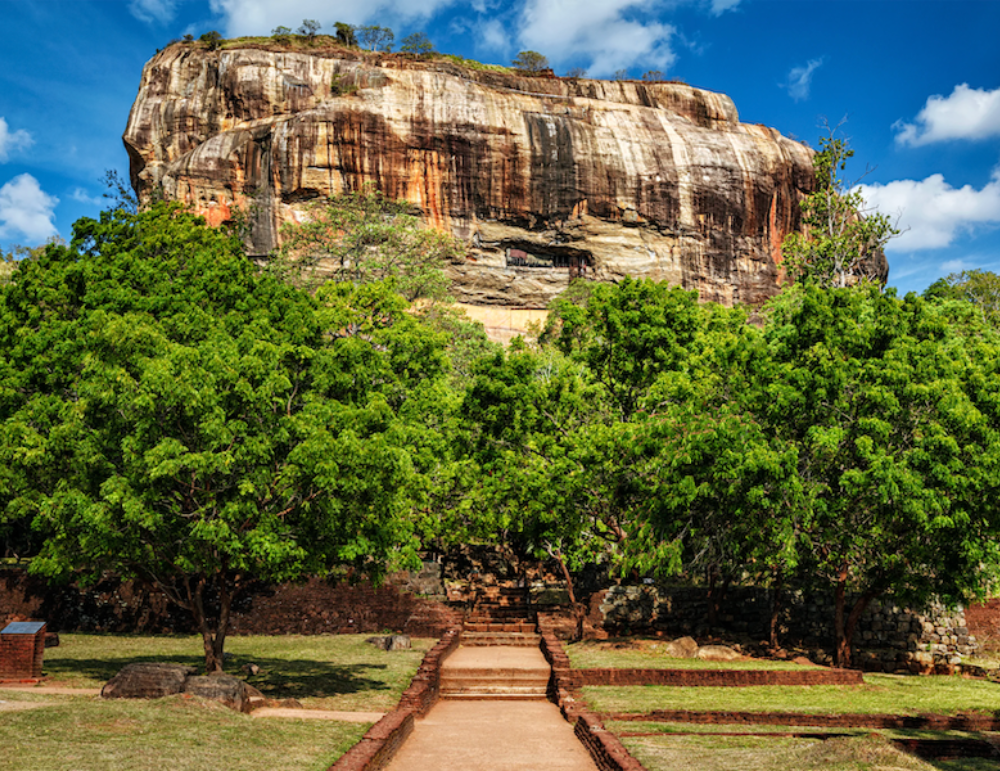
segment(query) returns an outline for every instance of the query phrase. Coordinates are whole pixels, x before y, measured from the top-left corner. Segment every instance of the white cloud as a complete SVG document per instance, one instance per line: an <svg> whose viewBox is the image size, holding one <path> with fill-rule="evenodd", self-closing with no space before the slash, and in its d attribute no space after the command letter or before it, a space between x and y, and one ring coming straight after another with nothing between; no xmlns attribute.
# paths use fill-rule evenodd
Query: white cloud
<svg viewBox="0 0 1000 771"><path fill-rule="evenodd" d="M941 271L949 274L962 272L971 267L965 259L959 258L943 262L940 266Z"/></svg>
<svg viewBox="0 0 1000 771"><path fill-rule="evenodd" d="M355 0L209 0L212 12L222 15L224 23L224 34L229 37L245 35L267 35L278 26L297 27L303 19L314 19L322 23L321 32L332 34L332 25L338 21L353 24L372 22L384 25L398 22L430 17L441 8L448 6L457 0L370 0L362 3Z"/></svg>
<svg viewBox="0 0 1000 771"><path fill-rule="evenodd" d="M597 77L637 65L647 68L667 71L677 58L670 46L675 27L654 21L643 23L634 19L637 13L654 10L657 0L528 0L521 15L519 35L522 47L542 53L555 63L587 56L592 60L588 72Z"/></svg>
<svg viewBox="0 0 1000 771"><path fill-rule="evenodd" d="M511 36L503 24L499 19L491 19L484 22L478 27L477 34L478 45L484 49L492 51L505 52L509 51L511 42Z"/></svg>
<svg viewBox="0 0 1000 771"><path fill-rule="evenodd" d="M174 19L176 11L177 0L131 0L129 8L130 13L142 22L166 24Z"/></svg>
<svg viewBox="0 0 1000 771"><path fill-rule="evenodd" d="M976 140L1000 135L1000 88L989 92L984 89L973 89L964 83L955 87L950 96L935 95L928 98L923 108L918 114L914 123L898 121L892 127L897 131L896 140L899 144L915 146L941 141L956 139Z"/></svg>
<svg viewBox="0 0 1000 771"><path fill-rule="evenodd" d="M971 231L979 227L1000 225L1000 166L989 183L977 190L969 184L957 189L947 183L942 174L934 174L921 181L901 180L883 184L863 185L859 187L867 203L891 218L899 217L899 226L904 232L887 244L890 251L905 252L948 247L958 234Z"/></svg>
<svg viewBox="0 0 1000 771"><path fill-rule="evenodd" d="M57 235L57 231L53 222L54 208L58 203L58 199L43 192L36 179L28 174L21 174L0 187L0 238L9 239L22 237L33 243L39 243L52 236Z"/></svg>
<svg viewBox="0 0 1000 771"><path fill-rule="evenodd" d="M711 0L711 11L713 15L718 16L728 10L736 8L742 0Z"/></svg>
<svg viewBox="0 0 1000 771"><path fill-rule="evenodd" d="M5 119L0 116L0 162L6 162L12 152L26 149L33 144L33 139L27 131L23 130L19 130L11 132Z"/></svg>
<svg viewBox="0 0 1000 771"><path fill-rule="evenodd" d="M812 59L804 66L793 67L790 71L786 81L783 86L795 102L808 98L810 91L813 73L823 64L823 57L816 59Z"/></svg>
<svg viewBox="0 0 1000 771"><path fill-rule="evenodd" d="M106 202L102 198L92 197L85 189L78 187L71 194L72 199L81 203L103 207Z"/></svg>

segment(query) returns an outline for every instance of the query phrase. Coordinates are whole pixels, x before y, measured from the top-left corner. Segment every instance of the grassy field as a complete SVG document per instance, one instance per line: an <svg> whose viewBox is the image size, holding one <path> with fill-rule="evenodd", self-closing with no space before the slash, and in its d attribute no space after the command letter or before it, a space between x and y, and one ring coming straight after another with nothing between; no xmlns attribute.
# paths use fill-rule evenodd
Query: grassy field
<svg viewBox="0 0 1000 771"><path fill-rule="evenodd" d="M123 700L102 701L96 698L48 697L48 706L22 711L0 711L0 770L35 769L39 771L133 771L165 767L177 771L323 771L361 737L369 725L316 720L252 719L213 702L176 696L153 701ZM0 691L0 700L37 697Z"/></svg>
<svg viewBox="0 0 1000 771"><path fill-rule="evenodd" d="M818 667L801 665L790 662L747 658L740 660L724 662L712 662L699 659L671 658L663 654L663 641L638 639L623 641L588 641L567 645L565 649L574 668L632 668L665 669L713 669L798 670Z"/></svg>
<svg viewBox="0 0 1000 771"><path fill-rule="evenodd" d="M339 710L386 711L394 707L434 640L416 638L410 651L383 652L364 642L369 635L321 635L317 636L231 636L226 643L226 672L244 678L268 697L277 699L296 698L306 707ZM201 639L195 636L138 636L82 634L62 634L60 646L45 651L44 673L50 682L79 687L100 687L126 664L136 661L175 662L202 668ZM243 664L257 663L261 670L257 676L246 676L240 670Z"/></svg>
<svg viewBox="0 0 1000 771"><path fill-rule="evenodd" d="M643 713L655 710L705 710L840 713L883 713L907 715L925 713L954 714L960 712L1000 712L1000 686L991 682L952 677L922 677L868 674L864 686L768 686L732 688L644 686L624 687L587 687L582 690L591 707L600 712L624 712Z"/></svg>
<svg viewBox="0 0 1000 771"><path fill-rule="evenodd" d="M896 749L885 737L870 734L832 738L824 740L801 738L734 736L676 736L636 737L622 739L629 751L651 771L811 771L816 768L825 771L996 771L996 761L988 759L975 758L929 763Z"/></svg>
<svg viewBox="0 0 1000 771"><path fill-rule="evenodd" d="M130 771L167 766L176 771L304 771L325 769L361 737L371 724L273 718L253 719L211 702L179 696L156 700L104 700L91 696L53 695L38 691L0 691L0 771L31 769L43 771ZM297 698L305 707L353 711L388 711L395 706L433 640L414 640L413 650L386 653L364 642L366 635L335 636L234 637L227 641L226 672L242 676L241 665L255 663L262 669L257 676L244 678L273 699ZM62 634L60 646L45 651L44 672L49 685L98 688L126 664L137 661L163 661L202 666L200 637Z"/></svg>

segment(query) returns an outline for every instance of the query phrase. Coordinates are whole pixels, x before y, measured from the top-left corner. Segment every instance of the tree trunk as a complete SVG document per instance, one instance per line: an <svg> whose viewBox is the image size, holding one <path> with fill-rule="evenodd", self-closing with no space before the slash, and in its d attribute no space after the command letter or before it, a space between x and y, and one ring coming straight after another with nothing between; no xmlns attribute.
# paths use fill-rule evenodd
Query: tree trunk
<svg viewBox="0 0 1000 771"><path fill-rule="evenodd" d="M551 557L557 560L566 581L569 599L571 604L575 605L576 601L572 577L566 565L560 548L553 547L551 544L546 544L546 550Z"/></svg>
<svg viewBox="0 0 1000 771"><path fill-rule="evenodd" d="M855 602L847 618L844 630L846 649L850 651L855 631L860 618L871 602L881 592L870 589L863 593Z"/></svg>
<svg viewBox="0 0 1000 771"><path fill-rule="evenodd" d="M718 616L727 595L731 580L731 575L722 576L721 586L718 582L720 575L715 565L709 569L708 612L707 625L710 632L717 632L718 620Z"/></svg>
<svg viewBox="0 0 1000 771"><path fill-rule="evenodd" d="M780 646L778 636L779 620L781 609L781 599L782 577L781 572L776 572L772 592L769 625L769 641L771 648L777 650Z"/></svg>
<svg viewBox="0 0 1000 771"><path fill-rule="evenodd" d="M850 667L852 663L852 641L860 617L874 598L880 594L880 590L870 589L861 594L852 606L848 615L845 620L846 594L846 586L848 574L848 569L844 567L839 571L835 597L835 636L836 640L835 655L835 664L839 667Z"/></svg>
<svg viewBox="0 0 1000 771"><path fill-rule="evenodd" d="M210 674L223 672L224 658L224 647L230 616L233 593L229 589L228 583L225 577L219 577L219 597L220 609L219 618L214 628L206 612L204 592L208 582L205 576L201 575L196 580L193 591L188 581L188 593L190 600L190 607L194 621L202 637L205 660L205 673Z"/></svg>
<svg viewBox="0 0 1000 771"><path fill-rule="evenodd" d="M570 573L561 554L561 551L556 551L556 558L561 568L566 581L569 600L572 605L576 604L575 592L574 591L573 581Z"/></svg>
<svg viewBox="0 0 1000 771"><path fill-rule="evenodd" d="M716 586L717 574L714 564L708 568L707 616L706 622L708 630L713 630L716 624L718 607L718 603L716 599Z"/></svg>
<svg viewBox="0 0 1000 771"><path fill-rule="evenodd" d="M839 667L849 667L851 662L850 640L846 638L844 612L848 568L842 567L838 574L835 593L835 616L834 623L835 645L834 662Z"/></svg>

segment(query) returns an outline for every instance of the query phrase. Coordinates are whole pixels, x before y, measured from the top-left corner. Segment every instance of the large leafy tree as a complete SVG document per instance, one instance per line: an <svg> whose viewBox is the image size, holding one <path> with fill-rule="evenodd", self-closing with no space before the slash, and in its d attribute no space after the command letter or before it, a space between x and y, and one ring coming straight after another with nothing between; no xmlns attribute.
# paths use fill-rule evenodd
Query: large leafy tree
<svg viewBox="0 0 1000 771"><path fill-rule="evenodd" d="M995 491L1000 467L995 390L998 380L996 339L967 335L967 327L911 294L902 300L869 287L829 291L811 287L788 292L771 307L761 346L752 359L753 378L743 401L745 412L794 458L799 513L793 525L801 566L834 586L836 659L849 665L854 627L870 601L886 591L903 599L922 601L933 593L955 598L984 590L997 568Z"/></svg>
<svg viewBox="0 0 1000 771"><path fill-rule="evenodd" d="M976 310L983 323L995 329L1000 329L1000 276L994 272L974 269L951 274L936 281L924 291L923 297L936 301L955 300L969 302Z"/></svg>
<svg viewBox="0 0 1000 771"><path fill-rule="evenodd" d="M240 252L238 242L173 205L159 204L137 215L116 210L76 224L71 246L53 246L21 268L2 296L0 338L0 427L3 472L0 481L4 518L30 518L46 540L31 569L50 576L97 575L106 570L145 578L190 612L203 638L207 672L220 670L232 600L254 581L277 582L347 564L377 576L395 561L414 559L418 512L425 510L440 449L440 396L446 364L441 339L405 312L406 301L380 285L329 285L313 297L269 275L258 274Z"/></svg>
<svg viewBox="0 0 1000 771"><path fill-rule="evenodd" d="M654 385L688 380L688 371L702 347L709 309L698 304L696 295L653 282L626 280L618 285L582 285L557 304L540 349L516 347L481 363L463 406L484 477L482 487L496 521L480 522L531 547L547 551L567 566L594 559L625 566L651 568L653 562L676 563L675 543L665 539L647 541L642 564L627 559L641 524L636 515L660 490L659 452L647 453L649 428L677 403L683 391Z"/></svg>

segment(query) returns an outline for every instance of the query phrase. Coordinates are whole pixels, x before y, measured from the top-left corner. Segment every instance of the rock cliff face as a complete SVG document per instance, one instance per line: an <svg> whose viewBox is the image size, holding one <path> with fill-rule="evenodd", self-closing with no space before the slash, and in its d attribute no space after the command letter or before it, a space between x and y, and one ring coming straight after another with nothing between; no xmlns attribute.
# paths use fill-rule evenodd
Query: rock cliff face
<svg viewBox="0 0 1000 771"><path fill-rule="evenodd" d="M407 199L422 210L428 224L451 231L469 244L466 259L450 266L456 298L471 305L542 308L577 274L608 281L627 275L665 280L700 292L702 299L725 303L762 301L778 289L781 239L799 225L799 201L813 186L810 149L763 126L741 124L730 98L677 83L614 82L516 76L391 55L318 48L307 53L247 48L213 51L177 43L147 63L123 139L130 155L132 183L142 199L159 189L169 198L187 202L217 224L254 199L253 249L263 256L277 244L282 223L301 219L304 202L374 182L389 196Z"/></svg>

